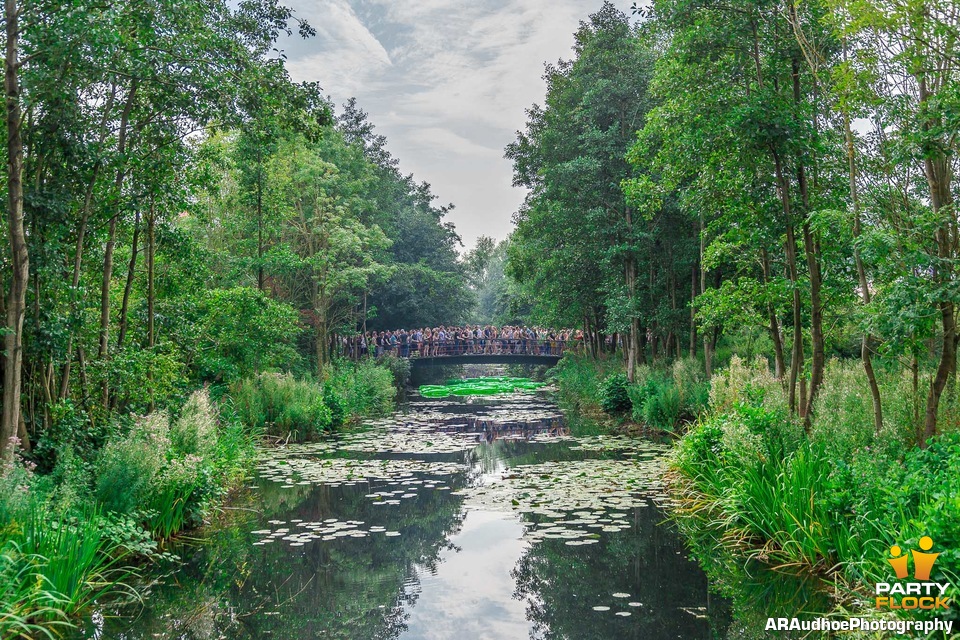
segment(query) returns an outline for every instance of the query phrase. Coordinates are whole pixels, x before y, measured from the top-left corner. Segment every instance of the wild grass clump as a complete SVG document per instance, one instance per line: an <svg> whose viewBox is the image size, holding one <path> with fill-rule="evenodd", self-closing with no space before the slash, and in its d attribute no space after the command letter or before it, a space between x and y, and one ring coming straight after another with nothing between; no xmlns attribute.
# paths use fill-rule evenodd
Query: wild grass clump
<svg viewBox="0 0 960 640"><path fill-rule="evenodd" d="M0 637L52 637L58 629L71 626L70 617L90 606L95 600L121 592L130 592L124 583L132 572L123 562L131 551L112 535L107 520L96 506L89 504L81 509L67 510L53 500L53 492L47 479L36 476L29 463L19 461L5 465L0 473Z"/></svg>
<svg viewBox="0 0 960 640"><path fill-rule="evenodd" d="M369 416L387 415L393 410L397 389L394 372L371 360L368 359L350 363L342 362L328 374L329 393L340 398L342 410L347 419Z"/></svg>
<svg viewBox="0 0 960 640"><path fill-rule="evenodd" d="M234 409L244 424L257 431L287 440L300 441L315 437L330 429L332 424L332 414L324 399L323 387L308 380L300 380L289 374L264 373L256 377L247 379L233 385L231 391Z"/></svg>

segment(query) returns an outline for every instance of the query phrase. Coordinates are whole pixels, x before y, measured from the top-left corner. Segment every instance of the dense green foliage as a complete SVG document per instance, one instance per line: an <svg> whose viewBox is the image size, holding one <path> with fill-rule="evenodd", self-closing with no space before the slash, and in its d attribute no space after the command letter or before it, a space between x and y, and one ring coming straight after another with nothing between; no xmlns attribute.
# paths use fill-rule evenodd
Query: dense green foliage
<svg viewBox="0 0 960 640"><path fill-rule="evenodd" d="M784 391L768 372L764 361L749 367L737 359L715 379L710 414L685 435L674 453L681 522L694 540L704 541L703 531L711 532L716 545L720 536L737 550L780 566L803 567L836 572L844 583L843 597L849 597L871 583L890 579L885 550L895 544L914 549L921 536L930 535L942 553L931 579L953 582L953 598L960 560L954 550L960 542L960 513L957 509L960 439L956 431L936 437L926 449L904 447L913 434L892 431L851 441L849 431L858 427L846 416L813 422L811 438L805 436L802 425L789 415ZM851 404L860 404L859 413L869 415L871 402L850 383L863 384L862 371L836 365L830 368L824 384L840 386ZM897 385L897 380L883 380L885 384ZM700 550L708 556L713 553L709 548Z"/></svg>
<svg viewBox="0 0 960 640"><path fill-rule="evenodd" d="M509 243L506 271L514 280L508 302L546 323L581 324L594 355L620 345L629 380L640 382L639 366L653 358L700 357L708 376L734 352L765 355L787 390L789 410L810 426L831 357L861 356L873 405L867 422L879 433L886 419L909 419L920 446L955 420L957 219L954 211L956 138L953 107L959 95L955 6L909 2L765 1L736 4L657 0L633 22L609 3L579 25L572 59L547 66L545 102L528 110L527 127L506 150L514 165L514 183L531 189ZM900 399L882 394L876 378L906 369L916 372L910 394L917 406L912 416L888 412ZM649 406L648 418L668 420L677 413L677 396L671 392Z"/></svg>
<svg viewBox="0 0 960 640"><path fill-rule="evenodd" d="M153 558L159 541L205 522L218 502L249 473L256 439L268 435L284 440L311 438L364 416L386 413L407 374L401 363L336 363L338 340L366 326L449 322L466 318L473 301L457 251L460 240L427 186L402 173L364 114L352 100L337 115L314 83L293 83L274 47L282 36L312 37L313 29L275 0L103 4L81 0L67 6L47 1L6 3L6 26L20 37L7 47L7 171L2 184L8 203L5 231L0 237L0 311L5 315L2 352L3 410L0 426L0 637L47 633L119 586L133 558Z"/></svg>

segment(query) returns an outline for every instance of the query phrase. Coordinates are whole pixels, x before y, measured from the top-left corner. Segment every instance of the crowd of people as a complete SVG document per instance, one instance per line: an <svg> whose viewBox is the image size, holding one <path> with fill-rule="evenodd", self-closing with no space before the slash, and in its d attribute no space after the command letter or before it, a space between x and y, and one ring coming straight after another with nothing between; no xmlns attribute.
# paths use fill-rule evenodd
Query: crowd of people
<svg viewBox="0 0 960 640"><path fill-rule="evenodd" d="M540 327L467 325L390 331L375 331L341 339L341 347L345 355L352 357L395 355L399 357L431 357L476 354L561 355L565 350L581 348L583 341L583 331L568 329L558 330Z"/></svg>

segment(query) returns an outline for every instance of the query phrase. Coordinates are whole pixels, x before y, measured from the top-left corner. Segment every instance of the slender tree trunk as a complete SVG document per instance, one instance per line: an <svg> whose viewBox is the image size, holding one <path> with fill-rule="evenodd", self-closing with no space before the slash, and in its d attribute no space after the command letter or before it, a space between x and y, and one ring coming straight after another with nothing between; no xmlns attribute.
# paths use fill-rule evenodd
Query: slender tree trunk
<svg viewBox="0 0 960 640"><path fill-rule="evenodd" d="M2 419L0 423L0 459L10 460L14 454L10 441L20 429L21 412L22 356L23 326L26 308L26 293L29 281L29 256L24 224L22 175L23 167L23 145L21 135L22 119L18 71L19 59L19 8L16 0L5 0L6 41L5 56L5 87L7 142L7 213L11 271L10 285L6 305L6 330L4 338L3 396Z"/></svg>
<svg viewBox="0 0 960 640"><path fill-rule="evenodd" d="M86 190L82 207L80 222L78 228L74 259L70 308L71 318L77 317L77 301L76 297L80 280L83 250L86 231L89 221L94 190L102 165L101 161L97 161L93 168L91 177ZM74 332L71 328L65 353L66 355L62 370L60 383L59 398L64 399L68 397L70 389L70 380L74 339ZM111 85L111 91L104 108L99 128L101 132L98 144L103 144L108 131L107 123L116 99L117 87L115 83Z"/></svg>
<svg viewBox="0 0 960 640"><path fill-rule="evenodd" d="M802 384L799 402L797 396L798 381L802 370L804 357L802 321L802 306L800 293L796 251L796 239L793 225L788 182L783 170L779 154L775 149L771 149L775 166L777 186L785 219L786 235L785 253L787 261L788 273L792 286L793 343L789 381L789 405L792 412L799 412L802 418L806 407L806 385Z"/></svg>
<svg viewBox="0 0 960 640"><path fill-rule="evenodd" d="M691 286L690 309L689 344L689 354L691 358L695 358L697 354L697 338L695 300L697 296L697 280L698 272L697 263L693 262L691 270Z"/></svg>
<svg viewBox="0 0 960 640"><path fill-rule="evenodd" d="M773 305L768 302L767 309L771 339L774 345L775 363L775 377L783 383L786 369L783 342L781 334L779 321ZM765 247L761 251L762 271L765 285L768 285L770 280L770 266L769 255Z"/></svg>
<svg viewBox="0 0 960 640"><path fill-rule="evenodd" d="M264 291L265 280L264 279L263 256L264 252L263 231L263 206L262 202L263 198L263 168L262 149L258 139L257 144L257 190L256 198L257 230L258 234L257 245L257 270L258 290Z"/></svg>
<svg viewBox="0 0 960 640"><path fill-rule="evenodd" d="M634 306L634 300L636 293L636 264L632 257L626 261L625 268L625 279L627 287L628 297L630 301L631 315L630 329L625 350L626 358L627 377L630 382L634 381L638 359L639 345L639 320L632 310Z"/></svg>
<svg viewBox="0 0 960 640"><path fill-rule="evenodd" d="M812 356L809 394L802 401L801 416L804 420L805 427L809 432L813 406L822 383L825 364L825 349L823 327L823 314L821 296L822 281L819 256L819 244L816 240L809 221L810 206L808 185L804 163L798 157L796 173L803 220L801 228L805 256L810 284L810 317ZM800 60L795 56L792 61L793 98L795 104L799 106L801 101ZM789 8L793 22L797 21L794 3L790 1Z"/></svg>
<svg viewBox="0 0 960 640"><path fill-rule="evenodd" d="M103 274L101 288L100 323L100 343L98 355L99 360L107 360L109 353L110 294L113 266L113 255L116 239L117 226L120 213L119 209L114 211L109 221L107 242L105 248ZM133 79L121 117L118 135L118 154L122 163L126 147L127 129L138 86L137 81ZM116 170L115 189L118 208L122 195L122 190L126 171L122 166ZM102 401L104 408L109 407L109 387L106 374L102 383Z"/></svg>
<svg viewBox="0 0 960 640"><path fill-rule="evenodd" d="M702 209L699 216L699 230L700 242L699 253L700 275L700 292L705 294L706 288L706 282L707 270L704 263L705 245L705 221ZM710 332L705 330L703 334L705 375L709 380L712 376L712 346L709 337Z"/></svg>
<svg viewBox="0 0 960 640"><path fill-rule="evenodd" d="M930 148L925 150L924 171L929 190L931 207L939 225L935 235L939 263L933 277L935 283L942 287L954 281L952 263L956 256L958 240L957 222L952 210L953 199L951 191L952 169L950 159L945 156L942 150ZM955 303L950 299L944 299L937 304L941 316L942 342L939 364L929 390L925 415L923 436L919 446L926 447L929 439L937 434L937 421L940 399L949 380L955 376L957 360L957 336ZM919 94L921 110L934 96L929 92L925 75L919 77ZM927 121L922 124L923 132L929 135L930 129L941 125L939 121Z"/></svg>
<svg viewBox="0 0 960 640"><path fill-rule="evenodd" d="M154 287L156 242L155 235L156 214L155 209L155 197L151 193L149 212L147 222L147 252L146 256L147 278L147 345L149 349L155 347L155 292Z"/></svg>
<svg viewBox="0 0 960 640"><path fill-rule="evenodd" d="M854 259L861 291L861 298L865 308L871 303L871 296L865 268L857 242L861 234L862 223L857 181L857 170L854 140L851 127L849 114L844 110L843 115L845 138L847 150L849 177L849 185L854 216L853 234L854 238ZM875 433L879 435L883 425L882 406L880 392L872 364L871 351L871 337L868 331L863 333L861 345L861 358L870 389L874 413L874 421ZM843 57L846 58L846 50Z"/></svg>
<svg viewBox="0 0 960 640"><path fill-rule="evenodd" d="M132 244L131 253L120 313L120 319L118 333L118 348L122 347L126 336L128 325L128 312L129 302L135 277L140 229L140 221L141 217L138 209L135 215L135 221L132 239Z"/></svg>

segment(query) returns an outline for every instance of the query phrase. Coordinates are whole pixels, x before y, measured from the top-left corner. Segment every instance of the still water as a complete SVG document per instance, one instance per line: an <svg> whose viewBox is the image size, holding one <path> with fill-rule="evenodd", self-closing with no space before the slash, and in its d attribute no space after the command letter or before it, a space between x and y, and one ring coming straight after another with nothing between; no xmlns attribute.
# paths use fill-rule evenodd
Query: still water
<svg viewBox="0 0 960 640"><path fill-rule="evenodd" d="M244 503L227 518L228 524L198 540L179 542L172 551L183 559L149 587L142 605L93 616L82 638L177 639L249 638L428 639L691 639L724 637L730 623L727 603L708 593L706 577L685 550L661 508L664 447L648 441L571 434L561 414L545 392L489 398L429 400L413 397L401 412L334 441L266 450Z"/></svg>

